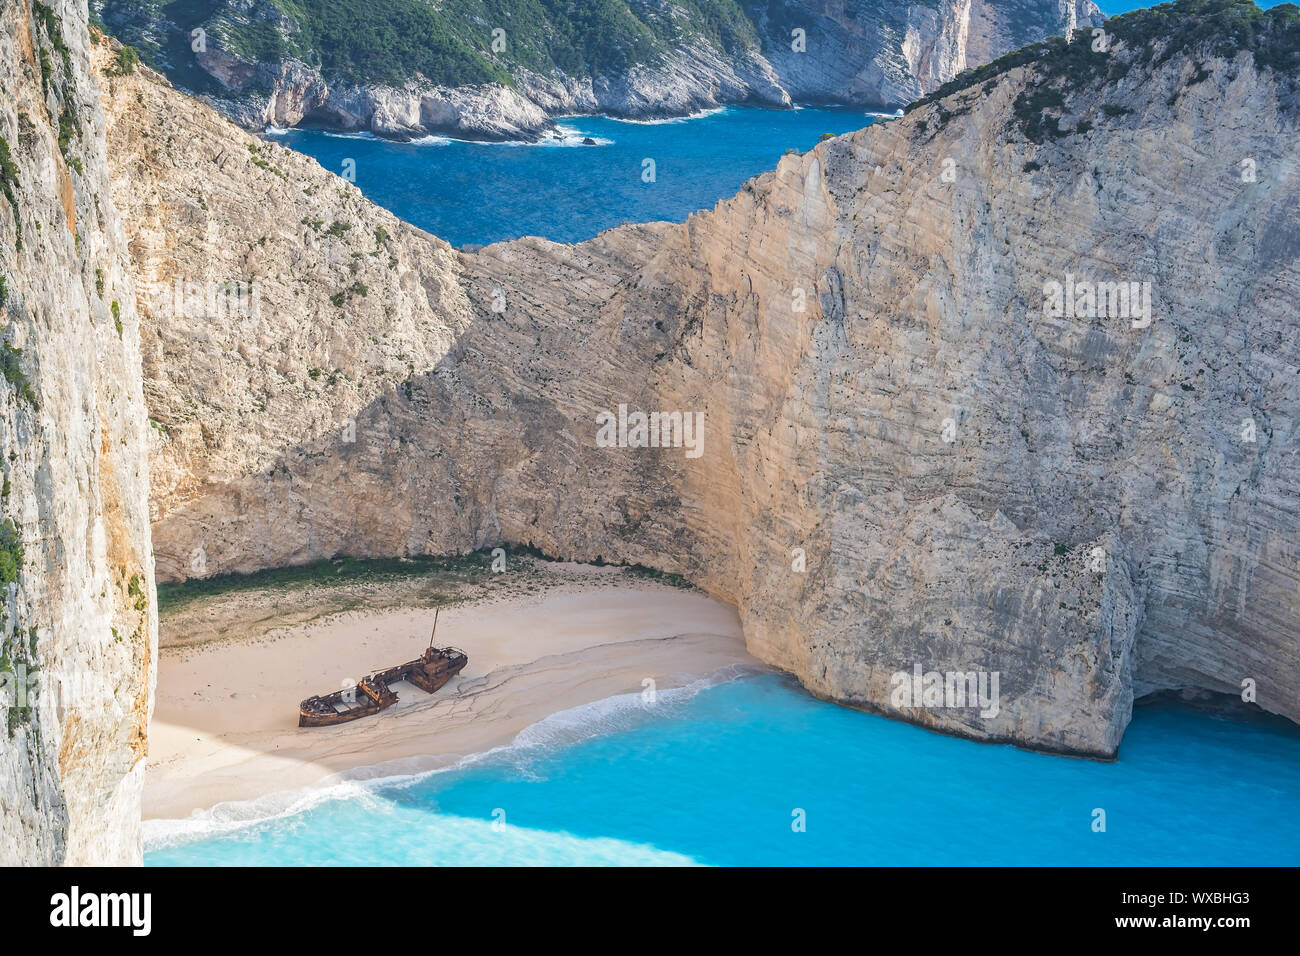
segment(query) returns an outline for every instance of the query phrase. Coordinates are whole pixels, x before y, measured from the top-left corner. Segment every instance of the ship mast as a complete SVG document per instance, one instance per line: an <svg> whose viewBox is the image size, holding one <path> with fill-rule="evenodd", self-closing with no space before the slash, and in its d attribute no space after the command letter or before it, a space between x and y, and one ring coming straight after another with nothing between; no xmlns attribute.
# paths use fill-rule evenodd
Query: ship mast
<svg viewBox="0 0 1300 956"><path fill-rule="evenodd" d="M439 608L435 608L435 619L429 645L432 649L436 633L437 624L438 618Z"/></svg>

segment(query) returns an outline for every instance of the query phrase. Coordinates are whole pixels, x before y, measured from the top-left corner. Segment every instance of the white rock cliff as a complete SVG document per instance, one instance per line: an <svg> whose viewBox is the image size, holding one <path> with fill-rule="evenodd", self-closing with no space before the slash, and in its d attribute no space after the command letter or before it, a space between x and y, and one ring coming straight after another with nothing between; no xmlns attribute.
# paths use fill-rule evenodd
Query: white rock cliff
<svg viewBox="0 0 1300 956"><path fill-rule="evenodd" d="M3 628L0 671L6 726L0 730L0 864L120 864L140 861L140 805L156 643L153 564L148 517L148 464L135 297L123 230L109 191L100 95L88 67L86 8L79 0L2 0L0 22L0 73L5 77L0 106L0 160L4 195L0 195L0 324L6 381L0 385L0 462L3 466Z"/></svg>

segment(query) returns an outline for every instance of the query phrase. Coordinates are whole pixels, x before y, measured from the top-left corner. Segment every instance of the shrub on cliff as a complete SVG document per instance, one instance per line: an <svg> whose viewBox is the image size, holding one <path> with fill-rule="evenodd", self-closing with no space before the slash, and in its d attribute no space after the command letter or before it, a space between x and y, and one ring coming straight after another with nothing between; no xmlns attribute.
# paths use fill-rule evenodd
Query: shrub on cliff
<svg viewBox="0 0 1300 956"><path fill-rule="evenodd" d="M19 532L12 519L6 517L0 525L0 587L5 587L17 581L20 575L24 556L24 550Z"/></svg>
<svg viewBox="0 0 1300 956"><path fill-rule="evenodd" d="M13 160L9 145L4 138L0 136L0 190L13 208L16 216L17 212L17 202L13 190L18 184L18 170Z"/></svg>
<svg viewBox="0 0 1300 956"><path fill-rule="evenodd" d="M5 343L0 348L0 372L18 396L34 407L37 405L37 399L28 379L21 367L21 350Z"/></svg>
<svg viewBox="0 0 1300 956"><path fill-rule="evenodd" d="M117 55L115 63L117 73L124 76L133 74L140 61L140 57L138 51L130 45L124 45Z"/></svg>

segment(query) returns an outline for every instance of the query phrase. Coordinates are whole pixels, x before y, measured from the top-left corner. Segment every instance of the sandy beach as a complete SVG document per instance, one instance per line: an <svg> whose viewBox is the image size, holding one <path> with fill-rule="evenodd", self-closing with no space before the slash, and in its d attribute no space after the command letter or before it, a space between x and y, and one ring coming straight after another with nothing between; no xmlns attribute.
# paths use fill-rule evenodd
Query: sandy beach
<svg viewBox="0 0 1300 956"><path fill-rule="evenodd" d="M620 694L642 692L646 678L662 691L729 667L761 667L745 650L736 609L698 593L629 577L619 569L567 566L535 573L527 586L506 586L441 609L437 643L459 646L470 656L467 669L434 696L398 684L399 703L383 713L338 727L299 729L296 709L300 699L339 688L344 681L418 656L428 642L433 611L400 593L371 593L353 609L338 611L339 601L295 594L269 594L217 601L163 619L156 706L151 728L144 800L145 819L188 817L195 810L330 782L332 775L378 765L382 774L430 769L511 742L521 730L553 713ZM257 607L280 599L283 621Z"/></svg>

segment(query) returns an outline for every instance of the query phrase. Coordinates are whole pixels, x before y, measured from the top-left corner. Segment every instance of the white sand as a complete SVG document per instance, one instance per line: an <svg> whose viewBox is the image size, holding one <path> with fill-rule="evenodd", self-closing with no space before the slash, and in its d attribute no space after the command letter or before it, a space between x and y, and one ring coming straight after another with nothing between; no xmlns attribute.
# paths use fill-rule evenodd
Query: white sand
<svg viewBox="0 0 1300 956"><path fill-rule="evenodd" d="M460 646L470 657L465 671L433 696L399 685L399 704L381 714L336 727L299 729L297 703L309 695L337 690L344 681L417 657L427 644L434 612L424 608L349 612L275 631L263 637L162 649L144 795L144 818L178 818L225 801L244 800L321 783L331 774L392 761L407 761L404 770L429 767L510 742L522 729L555 712L619 694L640 692L647 677L663 690L730 665L759 666L745 651L736 610L699 594L645 584L571 588L443 609L436 643Z"/></svg>

